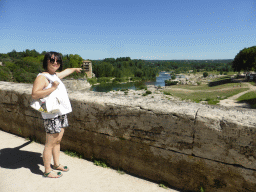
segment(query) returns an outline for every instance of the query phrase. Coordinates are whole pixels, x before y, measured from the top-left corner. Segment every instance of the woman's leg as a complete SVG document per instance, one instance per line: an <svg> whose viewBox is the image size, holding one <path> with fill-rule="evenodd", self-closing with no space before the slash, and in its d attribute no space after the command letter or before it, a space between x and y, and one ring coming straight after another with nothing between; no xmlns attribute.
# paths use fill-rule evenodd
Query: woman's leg
<svg viewBox="0 0 256 192"><path fill-rule="evenodd" d="M52 171L51 166L51 161L53 154L53 149L56 144L58 139L59 133L52 134L48 133L46 133L46 141L44 150L43 154L43 158L45 169L45 173L50 173L48 172ZM48 177L59 177L56 172L53 172L49 174Z"/></svg>
<svg viewBox="0 0 256 192"><path fill-rule="evenodd" d="M54 163L54 166L58 166L60 165L59 161L60 149L60 143L62 139L64 132L64 128L61 128L61 131L57 137L56 143L53 148L52 151Z"/></svg>

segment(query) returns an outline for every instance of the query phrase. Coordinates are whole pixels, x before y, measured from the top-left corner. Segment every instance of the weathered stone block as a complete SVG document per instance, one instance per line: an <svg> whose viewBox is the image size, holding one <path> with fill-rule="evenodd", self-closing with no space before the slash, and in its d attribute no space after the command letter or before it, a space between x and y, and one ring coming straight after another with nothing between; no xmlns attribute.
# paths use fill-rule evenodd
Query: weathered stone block
<svg viewBox="0 0 256 192"><path fill-rule="evenodd" d="M225 120L220 116L218 116L213 112L210 114L214 117L207 117L206 112L200 113L200 109L195 126L195 135L193 153L194 155L218 161L225 162L231 164L238 164L245 167L249 168L253 168L256 166L255 161L256 156L255 152L256 148L256 144L255 139L256 135L256 131L255 127L250 126L243 126L239 124ZM214 116L220 117L215 119ZM236 113L239 114L239 112Z"/></svg>

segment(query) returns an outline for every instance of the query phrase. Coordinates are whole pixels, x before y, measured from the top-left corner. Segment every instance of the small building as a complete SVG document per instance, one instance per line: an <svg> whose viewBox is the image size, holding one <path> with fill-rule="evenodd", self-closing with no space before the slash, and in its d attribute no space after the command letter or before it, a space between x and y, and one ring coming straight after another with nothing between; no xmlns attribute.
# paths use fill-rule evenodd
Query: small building
<svg viewBox="0 0 256 192"><path fill-rule="evenodd" d="M256 81L256 73L252 73L251 75L250 73L249 80L254 81Z"/></svg>
<svg viewBox="0 0 256 192"><path fill-rule="evenodd" d="M92 78L93 74L92 73L92 62L88 60L84 60L82 65L82 69L85 70L86 75L87 73L87 78Z"/></svg>
<svg viewBox="0 0 256 192"><path fill-rule="evenodd" d="M4 63L0 62L0 66L3 66L3 64Z"/></svg>
<svg viewBox="0 0 256 192"><path fill-rule="evenodd" d="M256 81L256 72L252 71L247 71L249 72L245 72L245 76L248 81ZM240 74L239 76L241 76Z"/></svg>

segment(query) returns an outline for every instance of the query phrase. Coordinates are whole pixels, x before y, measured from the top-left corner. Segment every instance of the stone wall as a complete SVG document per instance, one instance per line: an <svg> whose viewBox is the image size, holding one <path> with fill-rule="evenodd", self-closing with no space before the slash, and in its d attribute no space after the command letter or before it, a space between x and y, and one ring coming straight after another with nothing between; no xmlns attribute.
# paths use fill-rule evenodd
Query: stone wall
<svg viewBox="0 0 256 192"><path fill-rule="evenodd" d="M66 130L61 146L63 150L71 150L76 151L88 159L102 159L113 168L122 168L125 172L159 182L166 182L172 187L184 191L200 191L201 186L207 191L256 191L256 117L255 110L247 110L173 101L165 100L157 100L149 96L132 97L103 93L88 92L69 92L73 112L68 115L70 125ZM45 137L41 115L29 107L32 84L19 84L4 82L0 82L0 129L25 137L33 137L44 143Z"/></svg>

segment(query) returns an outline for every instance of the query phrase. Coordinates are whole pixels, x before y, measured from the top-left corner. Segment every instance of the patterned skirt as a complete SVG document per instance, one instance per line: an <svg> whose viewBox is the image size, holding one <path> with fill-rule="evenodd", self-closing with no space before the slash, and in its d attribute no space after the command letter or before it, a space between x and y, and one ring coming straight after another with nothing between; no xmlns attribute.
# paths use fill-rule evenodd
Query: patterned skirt
<svg viewBox="0 0 256 192"><path fill-rule="evenodd" d="M62 115L52 119L44 119L44 123L45 131L48 133L52 134L56 133L60 133L61 132L61 128L68 127L68 121L66 113L65 115Z"/></svg>

